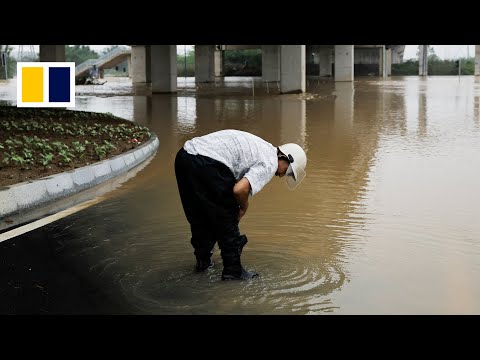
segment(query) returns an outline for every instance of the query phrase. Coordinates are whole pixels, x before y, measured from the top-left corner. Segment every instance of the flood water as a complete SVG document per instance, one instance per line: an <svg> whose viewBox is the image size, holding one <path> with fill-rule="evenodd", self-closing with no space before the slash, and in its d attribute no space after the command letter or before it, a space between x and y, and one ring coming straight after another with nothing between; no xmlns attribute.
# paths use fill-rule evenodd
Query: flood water
<svg viewBox="0 0 480 360"><path fill-rule="evenodd" d="M179 89L176 95L133 95L131 83L117 84L121 95L115 95L107 88L77 89L76 109L109 112L148 127L157 134L160 144L157 154L145 168L98 203L36 230L0 243L0 313L99 314L480 314L480 85L480 81L472 77L422 77L358 78L352 83L309 80L306 95L278 95L271 83L268 91L259 79L231 79L224 83L196 87L191 79L178 79ZM187 139L229 127L249 131L276 145L294 141L306 149L308 160L305 179L295 191L290 191L283 180L276 177L251 199L249 210L240 223L240 229L249 239L242 256L244 267L258 271L261 276L251 281L221 282L222 260L217 246L213 259L216 264L212 270L201 274L193 272L195 260L190 242L190 230L182 209L174 173L175 154ZM0 100L12 100L8 86L0 83ZM252 81L257 84L253 95Z"/></svg>

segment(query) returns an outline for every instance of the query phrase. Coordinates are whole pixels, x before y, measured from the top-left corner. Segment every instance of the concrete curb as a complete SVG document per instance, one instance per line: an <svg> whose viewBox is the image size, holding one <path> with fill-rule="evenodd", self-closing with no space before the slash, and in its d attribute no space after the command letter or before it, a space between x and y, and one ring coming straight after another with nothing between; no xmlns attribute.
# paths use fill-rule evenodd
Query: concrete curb
<svg viewBox="0 0 480 360"><path fill-rule="evenodd" d="M0 188L0 231L16 226L21 225L15 218L22 219L25 223L24 214L30 212L34 209L44 206L58 200L68 197L112 179L127 172L141 163L145 161L155 154L159 145L159 141L156 135L152 134L151 139L137 148L100 162L70 171L6 187Z"/></svg>

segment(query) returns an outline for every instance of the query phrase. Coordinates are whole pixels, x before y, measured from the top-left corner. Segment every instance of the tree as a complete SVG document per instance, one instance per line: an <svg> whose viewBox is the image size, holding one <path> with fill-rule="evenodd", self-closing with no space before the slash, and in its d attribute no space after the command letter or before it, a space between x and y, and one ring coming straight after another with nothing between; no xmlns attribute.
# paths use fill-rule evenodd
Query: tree
<svg viewBox="0 0 480 360"><path fill-rule="evenodd" d="M195 74L195 53L193 49L192 50L188 50L185 57L185 54L177 54L177 72L178 76L182 77L183 76L194 76ZM186 69L185 68L185 60L186 58ZM186 73L185 75L185 69Z"/></svg>
<svg viewBox="0 0 480 360"><path fill-rule="evenodd" d="M118 46L120 45L112 45L108 47L103 50L102 51L102 55L109 53L109 52L114 50L120 47Z"/></svg>
<svg viewBox="0 0 480 360"><path fill-rule="evenodd" d="M0 45L0 54L4 53L7 56L5 57L7 64L7 72L5 70L5 66L2 66L1 62L0 64L0 79L5 79L5 74L7 73L8 77L8 78L12 78L15 74L16 70L16 59L15 59L11 56L11 52L13 49L13 47L8 45Z"/></svg>
<svg viewBox="0 0 480 360"><path fill-rule="evenodd" d="M76 67L77 66L87 60L92 59L96 59L100 55L93 50L87 45L78 45L68 46L68 44L65 48L65 57L66 61L75 62Z"/></svg>

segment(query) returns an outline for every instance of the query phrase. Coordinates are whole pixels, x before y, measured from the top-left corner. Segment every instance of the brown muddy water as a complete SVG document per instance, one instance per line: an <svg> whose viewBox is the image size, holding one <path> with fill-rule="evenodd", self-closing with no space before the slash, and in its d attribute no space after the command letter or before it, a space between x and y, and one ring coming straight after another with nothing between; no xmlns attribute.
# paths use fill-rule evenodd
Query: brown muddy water
<svg viewBox="0 0 480 360"><path fill-rule="evenodd" d="M387 79L360 78L351 83L309 80L306 95L278 95L272 85L267 89L257 78L254 97L251 89L252 79L233 79L217 84L196 86L191 79L178 78L179 92L174 95L133 95L131 83L119 80L118 88L77 89L77 109L112 113L149 127L159 136L160 148L151 162L133 178L92 205L40 228L0 243L0 313L99 314L480 314L480 94L480 82L473 77L394 77ZM295 191L289 191L283 179L275 178L250 200L249 210L240 223L241 232L247 234L249 241L242 256L244 266L260 273L260 278L244 282L224 282L220 280L222 264L218 247L213 257L216 264L212 270L202 274L195 273L193 251L189 242L190 230L182 209L175 179L173 163L177 151L188 138L227 128L250 131L275 145L294 141L305 148L308 156L307 177ZM0 84L0 100L14 104L9 84Z"/></svg>

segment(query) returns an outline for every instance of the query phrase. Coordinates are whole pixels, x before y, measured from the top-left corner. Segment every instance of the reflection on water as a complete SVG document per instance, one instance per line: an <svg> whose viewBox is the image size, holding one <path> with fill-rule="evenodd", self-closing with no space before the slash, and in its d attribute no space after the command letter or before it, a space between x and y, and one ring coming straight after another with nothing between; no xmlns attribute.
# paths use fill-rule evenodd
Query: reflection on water
<svg viewBox="0 0 480 360"><path fill-rule="evenodd" d="M149 127L159 136L160 144L157 154L148 166L101 202L37 230L0 244L1 263L0 312L179 314L327 314L480 313L480 246L477 240L480 234L480 224L476 219L480 209L480 168L476 162L480 157L479 104L480 88L474 77L431 77L426 79L393 77L386 80L364 79L349 83L311 81L307 94L279 96L255 79L255 97L251 91L251 78L196 87L195 82L179 78L179 92L173 95L77 96L77 109L110 112ZM250 207L239 228L250 238L241 259L244 265L259 272L260 278L247 282L220 282L221 258L217 248L214 256L215 268L204 274L193 273L194 258L189 240L190 232L179 198L173 168L175 154L187 139L221 129L234 128L251 132L274 144L297 142L307 150L307 177L294 192L289 191L283 180L275 178L250 202Z"/></svg>

